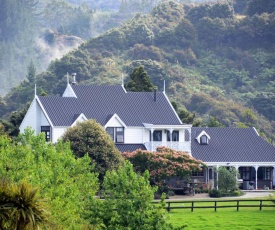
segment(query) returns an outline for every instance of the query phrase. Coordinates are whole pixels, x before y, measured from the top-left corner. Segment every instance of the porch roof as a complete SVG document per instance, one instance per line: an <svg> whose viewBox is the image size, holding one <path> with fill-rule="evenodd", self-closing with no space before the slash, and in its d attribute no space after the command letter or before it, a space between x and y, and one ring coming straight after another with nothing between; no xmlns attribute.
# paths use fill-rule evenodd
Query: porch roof
<svg viewBox="0 0 275 230"><path fill-rule="evenodd" d="M191 138L191 146L192 156L205 162L218 162L225 163L244 162L248 163L249 162L275 162L275 147L267 142L263 138L259 136L255 128L233 128L225 127L227 128L213 127L192 127ZM208 144L200 144L196 139L203 130L211 137Z"/></svg>

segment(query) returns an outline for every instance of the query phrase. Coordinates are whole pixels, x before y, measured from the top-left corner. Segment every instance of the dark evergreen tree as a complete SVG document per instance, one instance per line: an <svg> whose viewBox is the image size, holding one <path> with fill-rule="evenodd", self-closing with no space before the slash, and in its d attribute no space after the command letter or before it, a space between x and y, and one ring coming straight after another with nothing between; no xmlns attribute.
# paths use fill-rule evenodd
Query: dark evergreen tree
<svg viewBox="0 0 275 230"><path fill-rule="evenodd" d="M63 136L63 142L70 141L71 147L76 157L84 157L87 153L95 165L95 172L99 173L99 179L102 181L106 171L116 169L122 162L122 157L120 153L115 146L114 142L112 141L110 137L100 124L93 120L88 121L79 123L73 127L68 129Z"/></svg>
<svg viewBox="0 0 275 230"><path fill-rule="evenodd" d="M36 69L32 60L31 60L30 64L27 69L28 69L27 78L30 83L34 83L35 82L36 70Z"/></svg>
<svg viewBox="0 0 275 230"><path fill-rule="evenodd" d="M146 71L145 71L143 66L138 66L140 67L136 67L131 74L130 77L131 80L127 83L125 84L125 88L127 91L140 92L153 92L154 88L154 87L151 81L150 82L150 77L148 76Z"/></svg>

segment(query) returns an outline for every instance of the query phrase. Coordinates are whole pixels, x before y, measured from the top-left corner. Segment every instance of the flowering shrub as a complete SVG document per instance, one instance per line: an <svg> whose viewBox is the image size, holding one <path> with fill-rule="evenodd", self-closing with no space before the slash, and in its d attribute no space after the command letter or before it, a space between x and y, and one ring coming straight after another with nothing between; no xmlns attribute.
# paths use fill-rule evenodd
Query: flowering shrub
<svg viewBox="0 0 275 230"><path fill-rule="evenodd" d="M125 152L122 154L124 158L130 161L133 165L136 172L143 173L148 170L150 174L150 181L152 185L164 186L164 182L167 178L175 176L182 178L190 177L193 171L201 171L201 166L206 166L203 162L192 157L186 152L178 151L164 147L159 147L156 152L152 152L145 150L137 150L133 152Z"/></svg>

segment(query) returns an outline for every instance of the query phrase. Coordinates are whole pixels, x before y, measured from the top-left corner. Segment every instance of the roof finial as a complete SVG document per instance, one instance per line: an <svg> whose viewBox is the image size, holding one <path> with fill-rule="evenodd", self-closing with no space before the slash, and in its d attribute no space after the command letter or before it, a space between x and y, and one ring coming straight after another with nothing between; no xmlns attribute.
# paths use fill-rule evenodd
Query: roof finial
<svg viewBox="0 0 275 230"><path fill-rule="evenodd" d="M72 73L73 80L72 85L75 85L76 83L76 73Z"/></svg>
<svg viewBox="0 0 275 230"><path fill-rule="evenodd" d="M122 86L124 86L124 74L122 72Z"/></svg>
<svg viewBox="0 0 275 230"><path fill-rule="evenodd" d="M164 87L163 92L164 94L166 89L164 88L166 87L165 84L165 80L164 79L164 84L163 89Z"/></svg>
<svg viewBox="0 0 275 230"><path fill-rule="evenodd" d="M69 84L69 75L67 71L67 84Z"/></svg>

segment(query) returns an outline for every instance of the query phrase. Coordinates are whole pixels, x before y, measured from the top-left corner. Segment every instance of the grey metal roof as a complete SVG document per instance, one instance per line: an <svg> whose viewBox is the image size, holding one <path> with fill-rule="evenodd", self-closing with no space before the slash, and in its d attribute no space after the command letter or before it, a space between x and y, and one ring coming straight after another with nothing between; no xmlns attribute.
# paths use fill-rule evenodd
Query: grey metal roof
<svg viewBox="0 0 275 230"><path fill-rule="evenodd" d="M138 149L145 150L146 150L145 146L142 144L116 144L117 149L121 152L132 152Z"/></svg>
<svg viewBox="0 0 275 230"><path fill-rule="evenodd" d="M261 137L257 134L254 128L227 128L210 127L206 128L200 127L193 127L191 133L191 146L192 156L205 162L224 162L228 163L233 162L275 162L275 147L267 142ZM210 136L209 145L200 145L195 138L204 130Z"/></svg>
<svg viewBox="0 0 275 230"><path fill-rule="evenodd" d="M112 115L117 114L126 126L143 126L143 123L148 123L157 125L180 125L181 123L171 106L164 93L160 92L157 92L156 101L154 101L154 92L126 92L122 86L118 85L72 85L72 88L78 98L40 96L39 98L48 115L54 126L70 126L74 121L76 115L82 113L89 119L94 119L102 125L105 125Z"/></svg>

